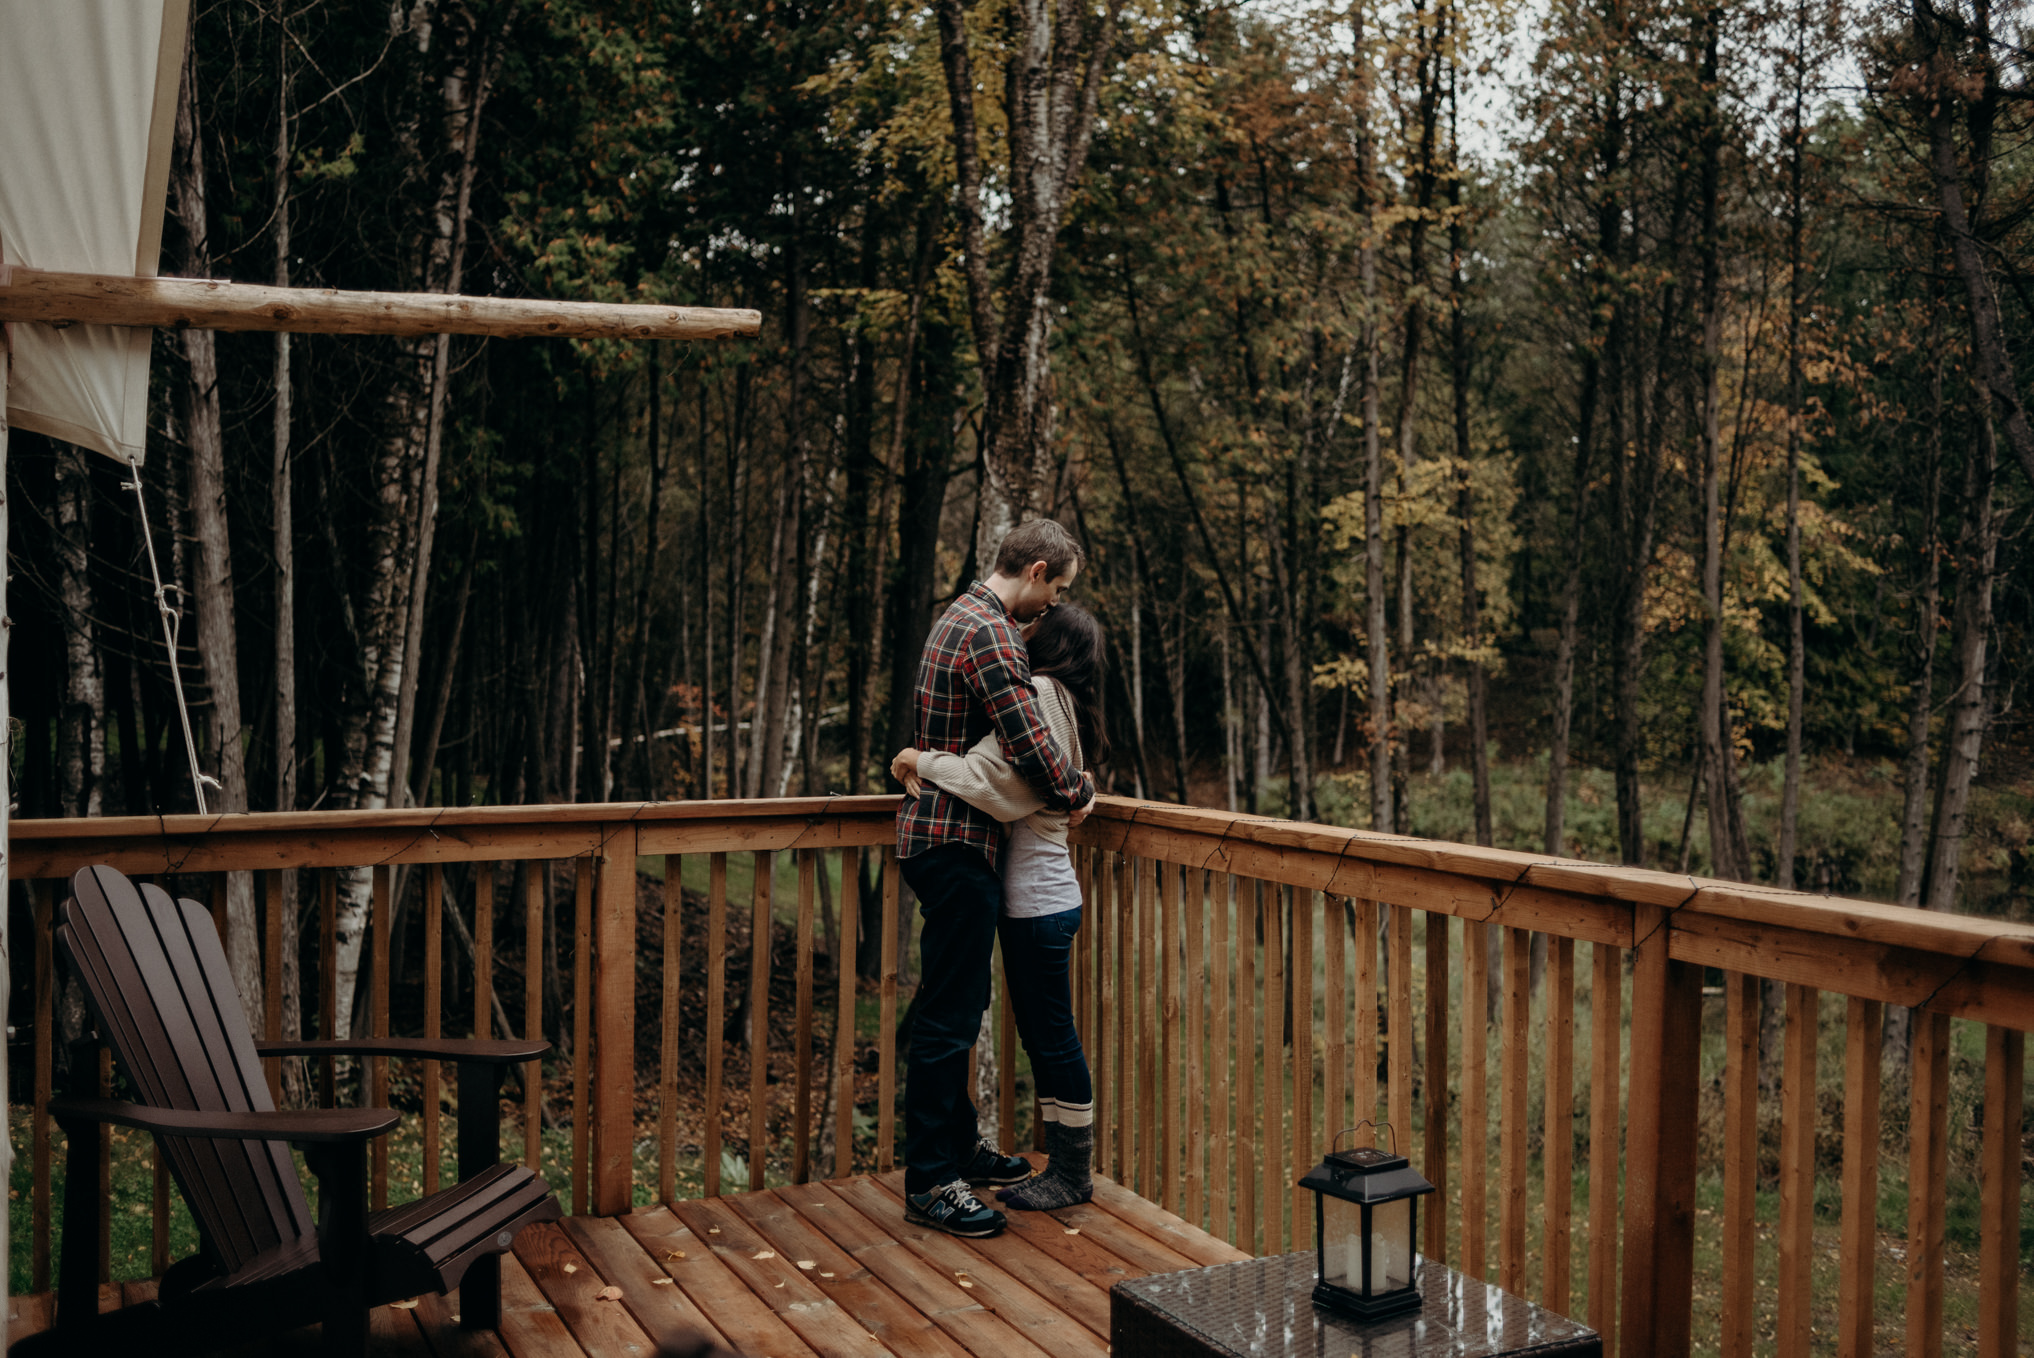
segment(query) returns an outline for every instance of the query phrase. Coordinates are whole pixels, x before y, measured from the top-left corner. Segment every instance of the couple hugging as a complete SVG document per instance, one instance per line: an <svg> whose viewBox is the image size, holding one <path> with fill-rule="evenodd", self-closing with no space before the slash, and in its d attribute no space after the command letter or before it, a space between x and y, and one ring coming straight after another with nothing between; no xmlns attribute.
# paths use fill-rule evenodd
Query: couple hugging
<svg viewBox="0 0 2034 1358"><path fill-rule="evenodd" d="M1009 1185L997 1197L1014 1210L1070 1207L1092 1197L1093 1087L1071 1007L1069 960L1082 909L1067 834L1092 808L1096 788L1086 766L1099 753L1102 634L1091 614L1061 600L1081 568L1083 552L1067 529L1048 519L1021 525L1002 541L990 579L976 582L947 608L927 640L915 693L915 747L898 753L891 771L907 788L896 825L902 873L921 903L921 983L914 1005L905 1094L906 1218L956 1235L989 1237L1004 1229L1005 1217L976 1198L974 1188ZM1034 1178L1027 1160L1000 1154L981 1137L967 1082L969 1061L989 999L992 945L1000 935L1015 1023L1030 1059L1050 1153L1048 1168Z"/></svg>

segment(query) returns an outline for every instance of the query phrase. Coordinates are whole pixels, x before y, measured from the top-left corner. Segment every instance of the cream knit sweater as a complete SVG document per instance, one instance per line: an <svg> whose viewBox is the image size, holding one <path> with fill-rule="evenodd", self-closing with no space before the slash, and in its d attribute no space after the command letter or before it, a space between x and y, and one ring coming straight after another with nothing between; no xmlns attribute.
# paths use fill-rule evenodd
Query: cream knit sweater
<svg viewBox="0 0 2034 1358"><path fill-rule="evenodd" d="M1043 799L1003 757L998 736L992 731L963 755L934 752L922 753L917 765L920 778L984 811L1003 824L1024 819L1040 837L1063 847L1068 843L1067 813L1045 810ZM1034 677L1039 707L1054 740L1076 767L1086 768L1071 698L1059 683L1047 676Z"/></svg>

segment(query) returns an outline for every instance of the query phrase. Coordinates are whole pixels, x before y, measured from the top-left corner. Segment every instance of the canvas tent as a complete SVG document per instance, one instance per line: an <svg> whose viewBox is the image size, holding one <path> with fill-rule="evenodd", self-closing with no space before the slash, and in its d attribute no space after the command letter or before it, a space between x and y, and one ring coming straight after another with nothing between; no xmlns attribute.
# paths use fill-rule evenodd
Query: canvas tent
<svg viewBox="0 0 2034 1358"><path fill-rule="evenodd" d="M761 319L756 311L288 289L156 278L180 77L190 18L190 0L0 0L0 347L0 564L7 558L6 459L9 426L41 432L109 455L141 471L145 446L151 326L356 334L460 333L499 336L579 336L700 339L757 334ZM5 887L7 818L12 803L5 570L0 568L0 728L9 744L0 765L0 889ZM0 1213L0 1260L9 1253L5 1215ZM0 909L0 957L7 955L6 912ZM0 1009L9 1001L6 969L0 966ZM0 1170L12 1170L12 1141L0 1153ZM0 1100L6 1087L5 1053L0 1048Z"/></svg>

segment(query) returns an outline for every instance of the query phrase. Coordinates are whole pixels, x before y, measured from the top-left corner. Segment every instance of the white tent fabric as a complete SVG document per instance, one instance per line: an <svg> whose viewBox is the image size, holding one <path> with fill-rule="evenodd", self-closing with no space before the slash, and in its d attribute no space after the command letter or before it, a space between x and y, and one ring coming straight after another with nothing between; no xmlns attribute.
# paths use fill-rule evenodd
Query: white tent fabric
<svg viewBox="0 0 2034 1358"><path fill-rule="evenodd" d="M189 0L0 0L0 266L125 276L156 276ZM14 367L5 394L11 424L92 448L124 461L140 461L145 448L150 331L145 329L8 325Z"/></svg>

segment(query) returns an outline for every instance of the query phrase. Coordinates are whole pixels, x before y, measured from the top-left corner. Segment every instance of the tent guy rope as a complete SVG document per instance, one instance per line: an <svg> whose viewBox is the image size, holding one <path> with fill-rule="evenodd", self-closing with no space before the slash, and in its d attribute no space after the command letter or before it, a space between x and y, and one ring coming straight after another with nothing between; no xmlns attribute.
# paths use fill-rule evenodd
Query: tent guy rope
<svg viewBox="0 0 2034 1358"><path fill-rule="evenodd" d="M188 704L182 682L177 650L182 616L182 606L171 602L172 591L181 599L182 589L175 585L165 585L161 577L144 497L139 459L129 458L131 479L121 484L134 493L153 585L154 599L161 618L169 668L182 728L198 814L208 814L205 787L221 788L219 781L201 771L195 746Z"/></svg>

